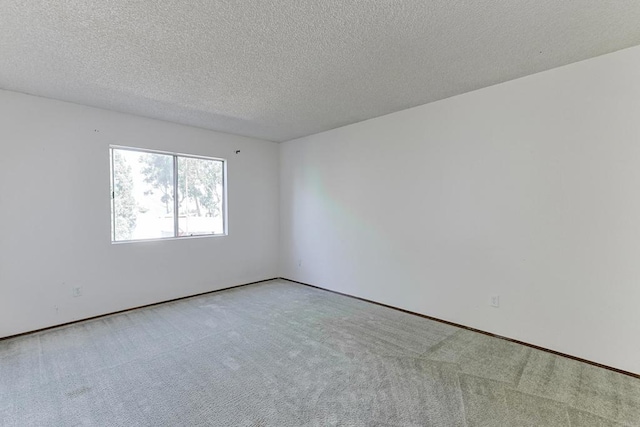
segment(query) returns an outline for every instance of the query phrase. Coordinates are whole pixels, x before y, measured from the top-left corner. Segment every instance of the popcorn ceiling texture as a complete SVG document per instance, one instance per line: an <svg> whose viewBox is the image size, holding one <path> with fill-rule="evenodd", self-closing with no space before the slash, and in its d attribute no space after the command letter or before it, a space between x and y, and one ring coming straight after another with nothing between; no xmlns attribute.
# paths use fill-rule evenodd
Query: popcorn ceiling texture
<svg viewBox="0 0 640 427"><path fill-rule="evenodd" d="M0 88L274 141L284 141L389 113L628 47L640 44L640 2L636 0L601 1L515 0L468 1L434 0L380 0L376 1L320 0L223 1L203 0L0 0Z"/></svg>

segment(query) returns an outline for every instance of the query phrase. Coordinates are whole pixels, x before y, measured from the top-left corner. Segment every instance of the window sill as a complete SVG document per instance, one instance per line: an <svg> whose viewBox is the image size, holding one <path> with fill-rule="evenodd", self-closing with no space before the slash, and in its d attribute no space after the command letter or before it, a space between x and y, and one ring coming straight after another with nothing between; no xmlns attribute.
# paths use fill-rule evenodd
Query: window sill
<svg viewBox="0 0 640 427"><path fill-rule="evenodd" d="M116 241L111 241L112 246L113 245L129 244L138 243L154 242L165 241L186 240L195 239L224 237L228 236L227 232L223 234L217 234L197 235L170 237L153 238L145 239L128 240Z"/></svg>

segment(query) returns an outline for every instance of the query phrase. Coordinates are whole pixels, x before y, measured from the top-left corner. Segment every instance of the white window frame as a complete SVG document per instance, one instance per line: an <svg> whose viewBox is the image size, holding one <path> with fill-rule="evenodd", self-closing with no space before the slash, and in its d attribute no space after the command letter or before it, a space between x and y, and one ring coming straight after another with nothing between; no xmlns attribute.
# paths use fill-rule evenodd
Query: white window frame
<svg viewBox="0 0 640 427"><path fill-rule="evenodd" d="M110 220L110 239L112 244L119 244L158 241L218 237L228 236L228 214L227 191L227 160L223 158L190 154L134 147L118 145L109 145L110 177L110 184L111 188L110 197L110 205L111 209ZM113 168L114 154L114 150L125 150L153 154L168 155L173 157L173 175L174 227L174 236L152 238L121 240L115 240L115 226L113 212L115 212L115 197L114 190L115 186ZM179 216L178 193L179 189L178 174L178 157L217 161L222 162L222 202L221 213L223 216L223 233L215 234L179 235Z"/></svg>

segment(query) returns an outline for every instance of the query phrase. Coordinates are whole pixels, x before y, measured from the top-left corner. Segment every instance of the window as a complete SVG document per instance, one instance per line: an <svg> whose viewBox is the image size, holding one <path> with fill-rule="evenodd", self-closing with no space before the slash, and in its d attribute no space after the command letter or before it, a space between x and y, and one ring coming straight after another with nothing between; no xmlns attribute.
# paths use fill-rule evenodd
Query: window
<svg viewBox="0 0 640 427"><path fill-rule="evenodd" d="M111 167L111 194L112 242L208 235L224 235L226 231L226 169L226 161L219 159L120 147L110 147Z"/></svg>

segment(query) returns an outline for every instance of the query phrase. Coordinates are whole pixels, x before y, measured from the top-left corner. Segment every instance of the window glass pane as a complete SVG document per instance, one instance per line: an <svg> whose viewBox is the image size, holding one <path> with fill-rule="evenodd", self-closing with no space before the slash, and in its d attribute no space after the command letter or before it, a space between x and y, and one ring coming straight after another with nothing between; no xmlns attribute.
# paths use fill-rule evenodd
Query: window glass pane
<svg viewBox="0 0 640 427"><path fill-rule="evenodd" d="M179 216L179 236L214 234L220 234L224 233L223 180L223 161L183 157L178 157L178 194Z"/></svg>
<svg viewBox="0 0 640 427"><path fill-rule="evenodd" d="M162 154L133 151L121 149L112 149L112 185L113 199L112 210L113 240L118 241L170 237L174 237L173 168L173 156Z"/></svg>

